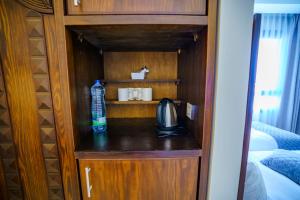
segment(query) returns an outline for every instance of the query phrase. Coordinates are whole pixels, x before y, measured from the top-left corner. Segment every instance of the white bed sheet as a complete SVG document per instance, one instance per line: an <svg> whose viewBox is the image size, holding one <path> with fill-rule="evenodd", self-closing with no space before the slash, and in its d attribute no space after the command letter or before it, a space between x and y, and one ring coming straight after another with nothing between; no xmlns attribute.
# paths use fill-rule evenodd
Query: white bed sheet
<svg viewBox="0 0 300 200"><path fill-rule="evenodd" d="M273 137L266 133L252 128L251 130L251 134L249 148L250 151L271 151L275 149L278 149L278 145L276 141Z"/></svg>
<svg viewBox="0 0 300 200"><path fill-rule="evenodd" d="M300 186L288 178L267 167L259 162L261 160L272 154L272 151L250 151L248 156L248 160L257 163L257 165L260 169L264 180L268 197L269 200L300 200ZM300 151L292 151L295 152L300 154Z"/></svg>

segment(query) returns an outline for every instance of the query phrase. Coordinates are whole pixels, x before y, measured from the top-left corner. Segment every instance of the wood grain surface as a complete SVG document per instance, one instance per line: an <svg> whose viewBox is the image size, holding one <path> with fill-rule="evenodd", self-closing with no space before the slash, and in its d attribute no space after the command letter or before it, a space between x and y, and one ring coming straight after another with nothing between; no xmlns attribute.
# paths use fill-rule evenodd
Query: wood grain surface
<svg viewBox="0 0 300 200"><path fill-rule="evenodd" d="M197 25L202 26L208 24L208 20L207 16L177 15L120 15L89 15L73 16L64 16L64 24L68 26L71 25L129 25L133 24L138 25L144 24L151 25L160 24L167 25L165 24L176 25Z"/></svg>
<svg viewBox="0 0 300 200"><path fill-rule="evenodd" d="M49 67L50 79L53 102L53 106L54 112L58 147L64 192L64 199L80 199L77 167L74 155L75 146L74 141L76 137L73 132L72 119L70 101L68 70L66 48L66 37L64 27L62 24L63 6L63 1L55 1L55 6L56 16L44 16L45 38L46 38ZM49 191L55 194L56 191ZM64 56L58 56L60 55L66 55Z"/></svg>
<svg viewBox="0 0 300 200"><path fill-rule="evenodd" d="M147 66L150 71L146 76L146 79L154 80L157 79L168 80L177 79L177 52L104 52L104 78L110 80L119 80L130 79L131 72L140 70L141 66ZM152 95L153 99L161 99L165 97L173 99L177 99L177 85L173 83L138 82L128 82L130 83L107 84L105 85L106 91L106 99L117 99L118 95L117 88L135 88L139 87L143 88L148 87L152 87ZM110 118L134 118L141 117L139 118L155 117L156 113L156 105L136 105L125 106L111 105L107 107L107 116Z"/></svg>
<svg viewBox="0 0 300 200"><path fill-rule="evenodd" d="M52 2L51 0L16 0L24 6L28 8L38 12L41 13L45 13L50 14L48 13L53 13L53 9Z"/></svg>
<svg viewBox="0 0 300 200"><path fill-rule="evenodd" d="M13 141L12 130L10 116L9 107L7 101L6 91L5 87L3 74L2 69L3 69L1 59L0 57L0 166L0 171L1 175L0 180L0 198L5 200L10 198L21 199L23 198L23 193L21 188L21 184L19 180L19 173L17 165L17 161L15 151L15 147ZM11 184L7 184L8 182L7 177L11 176L12 174L15 178L14 185L18 187L11 187Z"/></svg>
<svg viewBox="0 0 300 200"><path fill-rule="evenodd" d="M0 2L1 28L1 34L0 38L1 42L1 57L8 102L12 124L13 134L13 140L17 157L17 161L22 185L24 193L24 198L29 199L48 199L48 186L46 170L41 143L39 125L39 118L37 108L37 102L35 94L35 88L32 74L30 56L32 52L28 38L28 32L25 20L28 10L13 1L4 0Z"/></svg>
<svg viewBox="0 0 300 200"><path fill-rule="evenodd" d="M123 51L175 51L186 46L194 42L194 35L198 33L204 26L189 25L167 24L153 24L143 25L145 24L133 25L128 24L126 25L112 25L90 26L72 26L70 30L82 35L86 40L100 49L104 51L116 51L114 52Z"/></svg>
<svg viewBox="0 0 300 200"><path fill-rule="evenodd" d="M98 0L81 0L79 6L75 6L73 0L67 0L68 14L74 15L75 14L175 14L198 15L205 15L206 11L206 0L187 0L183 1L173 0L108 0L104 1Z"/></svg>
<svg viewBox="0 0 300 200"><path fill-rule="evenodd" d="M157 105L159 102L159 100L145 101L136 100L124 101L119 101L116 99L114 100L106 99L106 104L111 104L122 105L143 104L141 105L148 104L152 104ZM180 104L182 102L179 100L174 100L175 105L176 104Z"/></svg>
<svg viewBox="0 0 300 200"><path fill-rule="evenodd" d="M194 120L191 120L185 117L185 121L188 128L195 136L198 140L199 144L202 144L203 125L204 113L205 82L206 64L206 57L207 45L206 36L207 32L205 28L199 34L199 38L197 42L190 45L186 48L182 49L181 53L178 57L178 70L179 78L181 81L178 87L178 99L180 99L184 102L188 102L197 107L197 112ZM181 116L185 116L186 110L186 104L182 104L179 109Z"/></svg>
<svg viewBox="0 0 300 200"><path fill-rule="evenodd" d="M171 137L158 137L156 131L156 121L154 118L150 119L146 118L140 118L136 119L108 119L108 130L107 135L101 135L93 134L91 130L86 136L81 138L80 143L76 149L76 158L91 158L90 155L94 156L97 155L101 158L113 156L112 157L119 156L123 158L127 155L128 158L137 157L141 158L150 156L163 157L180 157L197 156L201 156L200 146L195 137L186 130L182 130L182 135Z"/></svg>
<svg viewBox="0 0 300 200"><path fill-rule="evenodd" d="M75 33L71 34L72 40L72 45L69 43L70 47L74 66L73 72L75 81L71 84L72 92L74 93L73 97L77 97L73 100L76 105L76 116L74 119L79 132L82 133L89 131L91 127L86 125L90 124L91 118L91 100L90 87L94 84L95 80L104 79L103 64L103 56L101 56L98 49L94 46L84 40L80 41Z"/></svg>
<svg viewBox="0 0 300 200"><path fill-rule="evenodd" d="M79 160L80 173L82 184L83 199L105 199L134 200L152 200L156 199L163 200L191 200L196 198L197 181L198 157L193 158L162 159L140 160ZM87 197L86 179L85 168L87 167L91 169L89 176L90 184L92 185L91 198Z"/></svg>
<svg viewBox="0 0 300 200"><path fill-rule="evenodd" d="M200 178L198 196L198 200L204 200L206 199L208 184L209 169L210 157L211 146L212 136L213 110L214 100L215 76L216 68L216 59L217 37L217 28L218 0L208 0L208 19L207 42L207 55L206 62L205 95L204 112L203 133L202 142L203 156L201 160Z"/></svg>

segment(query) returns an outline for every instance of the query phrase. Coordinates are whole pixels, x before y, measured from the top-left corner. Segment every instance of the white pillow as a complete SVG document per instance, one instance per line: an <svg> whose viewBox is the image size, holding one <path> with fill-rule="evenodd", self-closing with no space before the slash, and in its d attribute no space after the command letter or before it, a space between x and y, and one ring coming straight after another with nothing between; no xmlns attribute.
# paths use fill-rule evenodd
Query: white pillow
<svg viewBox="0 0 300 200"><path fill-rule="evenodd" d="M250 151L268 151L276 149L278 149L278 145L275 139L271 136L265 133L252 128L251 131L250 141L249 148Z"/></svg>
<svg viewBox="0 0 300 200"><path fill-rule="evenodd" d="M243 200L267 200L268 196L267 195L265 186L263 178L261 173L260 170L256 164L252 162L248 162L246 175L244 191L244 196Z"/></svg>

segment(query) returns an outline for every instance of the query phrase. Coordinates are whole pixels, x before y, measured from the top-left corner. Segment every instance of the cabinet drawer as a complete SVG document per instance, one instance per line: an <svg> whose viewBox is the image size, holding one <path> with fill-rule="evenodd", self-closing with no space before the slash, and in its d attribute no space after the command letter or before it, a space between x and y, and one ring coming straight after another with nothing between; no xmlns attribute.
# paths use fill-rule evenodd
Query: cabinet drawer
<svg viewBox="0 0 300 200"><path fill-rule="evenodd" d="M112 199L125 200L157 200L192 200L196 199L198 168L198 158L163 159L123 160L79 160L81 184L83 199L103 199L108 200Z"/></svg>
<svg viewBox="0 0 300 200"><path fill-rule="evenodd" d="M197 15L206 15L206 0L67 0L68 12L69 15L102 14L174 14Z"/></svg>

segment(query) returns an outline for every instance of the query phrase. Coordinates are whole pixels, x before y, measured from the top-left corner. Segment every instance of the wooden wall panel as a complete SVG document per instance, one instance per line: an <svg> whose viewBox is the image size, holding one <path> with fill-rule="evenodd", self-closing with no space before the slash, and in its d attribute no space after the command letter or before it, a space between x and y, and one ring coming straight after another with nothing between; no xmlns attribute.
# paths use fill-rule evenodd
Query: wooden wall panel
<svg viewBox="0 0 300 200"><path fill-rule="evenodd" d="M107 80L126 80L131 79L131 72L141 70L139 69L145 65L151 70L147 75L146 79L151 79L172 80L177 79L177 52L104 52L104 78ZM159 100L166 97L173 99L177 99L177 85L174 83L108 83L105 85L106 91L106 100L116 100L118 96L117 88L140 87L151 87L153 91L152 92L153 99ZM156 116L156 105L107 105L107 114L108 118L152 118Z"/></svg>
<svg viewBox="0 0 300 200"><path fill-rule="evenodd" d="M4 169L7 173L6 178L7 185L9 189L8 194L12 199L22 198L21 186L24 193L24 199L63 199L63 193L62 184L56 139L55 119L54 119L50 80L46 45L45 40L43 17L38 13L22 6L14 1L2 0L0 6L1 10L1 30L4 34L0 38L3 45L1 49L1 56L9 106L12 122L9 121L9 112L6 112L1 115L1 121L6 127L0 131L0 137L5 143L0 143L0 149L3 159ZM0 97L0 103L5 101ZM12 131L12 136L8 133ZM20 171L20 176L16 173ZM12 128L8 127L11 123Z"/></svg>
<svg viewBox="0 0 300 200"><path fill-rule="evenodd" d="M76 116L74 120L76 121L76 125L80 133L86 133L90 131L91 111L90 113L91 107L90 89L96 79L103 79L103 56L101 56L98 49L86 41L85 40L81 41L79 40L77 35L74 33L72 36L72 49L74 64L74 78L75 80L71 87L76 97L75 102L76 100Z"/></svg>
<svg viewBox="0 0 300 200"><path fill-rule="evenodd" d="M204 115L205 84L206 62L206 52L207 48L206 35L206 31L204 28L199 34L199 38L197 42L184 49L182 49L181 53L178 57L178 72L181 83L178 87L178 95L179 99L197 106L197 114L195 119L191 120L185 117L187 126L192 133L198 138L200 146L202 143L202 135ZM186 110L186 104L182 104L181 109L180 107L181 116L185 116Z"/></svg>
<svg viewBox="0 0 300 200"><path fill-rule="evenodd" d="M69 78L69 64L71 64L67 52L72 49L67 49L67 33L65 28L63 19L64 17L64 0L55 0L53 3L55 16L44 16L44 23L47 46L47 52L49 59L49 68L53 101L53 105L55 116L55 120L60 161L64 191L64 199L73 200L80 199L80 192L78 174L76 162L74 154L76 142L76 136L74 131L72 110L74 112L74 106L72 105Z"/></svg>
<svg viewBox="0 0 300 200"><path fill-rule="evenodd" d="M131 72L140 70L141 68L146 65L150 71L147 75L147 79L177 79L177 52L104 52L104 75L105 79L112 80L123 80L130 79L131 75Z"/></svg>

